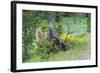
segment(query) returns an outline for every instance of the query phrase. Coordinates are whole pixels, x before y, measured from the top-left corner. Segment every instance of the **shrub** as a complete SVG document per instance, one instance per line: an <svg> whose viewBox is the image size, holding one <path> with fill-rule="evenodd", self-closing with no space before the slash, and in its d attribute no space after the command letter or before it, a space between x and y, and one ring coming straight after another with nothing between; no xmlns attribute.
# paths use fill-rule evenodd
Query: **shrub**
<svg viewBox="0 0 100 73"><path fill-rule="evenodd" d="M41 40L37 42L38 48L37 49L37 53L40 57L42 60L47 60L49 58L50 54L55 53L58 51L58 47L51 41L49 41L45 39L44 39L42 40Z"/></svg>

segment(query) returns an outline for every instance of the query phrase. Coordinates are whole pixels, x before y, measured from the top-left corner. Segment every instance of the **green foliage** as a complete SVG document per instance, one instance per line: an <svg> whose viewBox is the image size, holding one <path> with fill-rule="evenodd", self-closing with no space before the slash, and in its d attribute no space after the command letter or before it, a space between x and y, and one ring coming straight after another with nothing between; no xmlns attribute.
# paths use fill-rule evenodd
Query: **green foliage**
<svg viewBox="0 0 100 73"><path fill-rule="evenodd" d="M38 46L37 51L38 55L40 55L41 59L48 59L50 55L50 54L55 53L58 51L58 47L51 41L49 41L45 39L43 40L42 40L38 42L37 43Z"/></svg>
<svg viewBox="0 0 100 73"><path fill-rule="evenodd" d="M40 27L44 29L45 27L46 29L51 22L52 24L52 25L57 35L57 37L61 36L62 33L70 34L74 36L78 36L82 37L80 38L85 37L86 33L86 32L90 32L90 24L91 26L90 20L91 18L89 13L80 13L76 12L78 13L72 12L64 12L42 11L27 10L23 10L22 15L22 25L23 23L22 28L22 44L23 46L21 47L25 48L25 56L23 56L23 61L28 61L26 60L33 59L33 57L35 61L45 61L50 60L50 58L51 56L56 54L59 53L59 49L57 45L54 44L54 42L46 40L47 39L44 39L38 42L35 41L35 33L37 28ZM66 46L67 49L83 47L84 48L83 44L85 44L86 46L86 44L89 39L85 40L87 42L82 41L81 43L74 41L67 41ZM74 53L73 55L77 54L77 50L74 51L76 52L75 54L73 50L71 50L70 54L65 54L69 56L66 57L69 58L71 54L71 52ZM79 46L80 45L82 46Z"/></svg>
<svg viewBox="0 0 100 73"><path fill-rule="evenodd" d="M56 21L53 25L54 28L56 33L57 33L57 34L59 37L61 33L62 35L63 30L63 26L61 22L57 23Z"/></svg>
<svg viewBox="0 0 100 73"><path fill-rule="evenodd" d="M32 58L37 58L38 56L39 61L44 61L49 59L47 58L49 58L51 54L57 53L59 49L58 48L51 40L51 42L45 39L43 40L42 40L38 42L37 43L38 48L37 46L37 48L35 47L29 51L28 52L27 56L24 56L24 61L23 59L24 63L27 59Z"/></svg>
<svg viewBox="0 0 100 73"><path fill-rule="evenodd" d="M30 52L29 56L30 54L30 58L25 60L25 62L37 62L41 61L39 62L44 61L59 61L74 60L79 60L83 58L85 54L86 55L90 54L91 50L89 44L90 46L90 37L89 39L90 35L90 34L87 33L86 35L81 38L82 40L83 41L79 43L75 42L67 42L69 43L65 45L71 45L69 46L70 48L70 49L66 51L60 51L56 53L51 53L46 55L42 54L41 56L41 54L37 54L36 51L38 49L34 49ZM87 59L89 59L90 55L89 56ZM46 49L48 48L43 48Z"/></svg>

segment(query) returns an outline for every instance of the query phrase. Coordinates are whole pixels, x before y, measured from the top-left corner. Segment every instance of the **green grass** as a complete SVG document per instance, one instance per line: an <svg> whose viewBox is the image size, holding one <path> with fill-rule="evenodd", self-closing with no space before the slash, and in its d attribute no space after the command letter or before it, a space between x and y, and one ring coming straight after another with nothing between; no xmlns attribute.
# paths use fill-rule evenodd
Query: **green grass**
<svg viewBox="0 0 100 73"><path fill-rule="evenodd" d="M67 24L65 23L71 24L70 31L74 31L74 33L70 35L77 36L79 36L83 34L85 35L82 37L81 36L81 41L80 42L76 42L74 46L66 51L60 51L57 53L51 53L48 59L42 60L39 55L35 54L34 54L36 49L34 48L30 50L29 49L29 53L26 59L24 59L24 57L23 56L24 61L23 59L23 62L36 62L51 61L63 61L67 60L65 61L72 60L79 60L84 59L83 57L86 56L88 56L88 58L85 58L86 59L90 59L91 52L90 54L91 51L90 46L90 35L91 37L90 33L87 33L87 18L84 18L80 19L82 18L77 18L76 22L74 21L72 17L67 17L62 19L64 20L60 23L63 25L63 30L64 28L63 33L66 33L67 31L67 29L65 28L67 28L65 24Z"/></svg>
<svg viewBox="0 0 100 73"><path fill-rule="evenodd" d="M91 44L88 42L89 40L88 39L90 38L86 38L86 36L83 39L84 39L84 41L82 43L77 44L76 46L73 47L74 47L68 50L68 51L65 51L65 52L60 52L51 56L49 60L53 61L53 60L56 60L56 61L63 61L63 60L80 60L81 58L84 57L85 55L89 55L90 56L90 46L89 45ZM88 41L85 41L85 40L88 40ZM88 58L89 59L89 58Z"/></svg>
<svg viewBox="0 0 100 73"><path fill-rule="evenodd" d="M91 53L90 44L90 34L87 33L84 37L82 37L80 42L76 43L76 45L72 48L71 48L66 51L59 51L58 53L52 54L50 56L47 60L45 59L46 60L41 60L39 56L35 55L30 55L32 56L23 62L36 62L49 61L63 61L68 60L66 61L71 60L81 60L84 56L88 55L88 58L87 59L91 58L90 57L90 51ZM32 52L32 51L31 50L31 52Z"/></svg>

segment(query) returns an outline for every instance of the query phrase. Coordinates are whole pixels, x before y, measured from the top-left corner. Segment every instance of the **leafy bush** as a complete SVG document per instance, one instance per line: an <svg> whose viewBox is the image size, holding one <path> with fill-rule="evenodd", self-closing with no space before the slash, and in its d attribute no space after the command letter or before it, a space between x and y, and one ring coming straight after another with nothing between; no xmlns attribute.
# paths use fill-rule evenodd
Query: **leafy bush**
<svg viewBox="0 0 100 73"><path fill-rule="evenodd" d="M49 58L50 54L55 53L58 51L58 47L51 41L46 40L48 39L45 39L41 40L37 42L36 42L38 47L36 51L34 52L36 52L39 57L40 55L40 57L42 60L45 59L47 60Z"/></svg>

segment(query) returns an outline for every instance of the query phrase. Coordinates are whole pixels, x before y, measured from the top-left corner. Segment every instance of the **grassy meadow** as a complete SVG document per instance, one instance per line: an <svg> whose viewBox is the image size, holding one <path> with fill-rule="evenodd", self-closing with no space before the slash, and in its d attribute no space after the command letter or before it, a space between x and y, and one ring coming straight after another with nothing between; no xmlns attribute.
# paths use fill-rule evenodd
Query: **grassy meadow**
<svg viewBox="0 0 100 73"><path fill-rule="evenodd" d="M62 61L81 60L85 60L90 59L91 53L91 46L90 48L91 42L91 31L90 24L91 26L90 19L90 14L88 13L83 13L61 12L56 12L42 11L24 10L23 11L23 15L22 13L23 18L23 22L22 45L22 59L23 63L32 62L39 62L56 61ZM52 27L55 33L54 35L58 38L61 43L63 43L65 50L63 50L62 51L63 47L59 47L59 45L56 45L55 41L50 41L44 38L45 39L39 39L41 40L37 43L35 34L38 28L44 26L44 25ZM52 23L51 25L49 24Z"/></svg>

